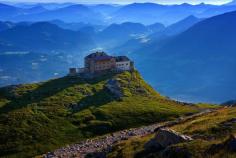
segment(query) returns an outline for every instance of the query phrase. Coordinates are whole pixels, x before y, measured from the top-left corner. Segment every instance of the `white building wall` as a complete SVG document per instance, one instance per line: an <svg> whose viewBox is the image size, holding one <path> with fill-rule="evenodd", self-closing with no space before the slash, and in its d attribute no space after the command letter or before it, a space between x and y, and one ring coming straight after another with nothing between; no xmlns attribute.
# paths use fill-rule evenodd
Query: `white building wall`
<svg viewBox="0 0 236 158"><path fill-rule="evenodd" d="M127 71L125 70L130 70L130 61L123 61L119 62L116 62L116 67L118 70Z"/></svg>

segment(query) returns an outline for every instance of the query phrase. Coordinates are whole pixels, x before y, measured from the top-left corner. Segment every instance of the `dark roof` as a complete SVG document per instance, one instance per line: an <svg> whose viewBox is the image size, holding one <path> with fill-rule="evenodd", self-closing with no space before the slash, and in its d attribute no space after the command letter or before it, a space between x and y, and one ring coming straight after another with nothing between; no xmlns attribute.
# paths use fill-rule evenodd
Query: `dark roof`
<svg viewBox="0 0 236 158"><path fill-rule="evenodd" d="M115 56L116 62L129 61L130 61L128 57L126 56L117 56L116 58Z"/></svg>
<svg viewBox="0 0 236 158"><path fill-rule="evenodd" d="M104 52L97 52L90 54L84 58L92 58L104 56L109 56Z"/></svg>
<svg viewBox="0 0 236 158"><path fill-rule="evenodd" d="M93 60L97 61L108 60L112 59L114 57L108 56L96 56L98 57L94 57Z"/></svg>

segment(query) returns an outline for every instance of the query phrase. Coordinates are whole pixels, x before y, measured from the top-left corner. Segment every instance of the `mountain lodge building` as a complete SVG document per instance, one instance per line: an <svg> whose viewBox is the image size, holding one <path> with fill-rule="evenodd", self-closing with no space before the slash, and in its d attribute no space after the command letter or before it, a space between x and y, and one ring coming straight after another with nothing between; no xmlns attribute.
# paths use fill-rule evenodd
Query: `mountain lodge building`
<svg viewBox="0 0 236 158"><path fill-rule="evenodd" d="M84 67L82 68L70 68L69 73L70 76L73 76L81 74L100 74L105 72L114 71L119 72L124 71L128 71L133 69L134 68L133 63L128 57L124 56L110 56L108 55L104 52L97 52L90 54L84 58Z"/></svg>

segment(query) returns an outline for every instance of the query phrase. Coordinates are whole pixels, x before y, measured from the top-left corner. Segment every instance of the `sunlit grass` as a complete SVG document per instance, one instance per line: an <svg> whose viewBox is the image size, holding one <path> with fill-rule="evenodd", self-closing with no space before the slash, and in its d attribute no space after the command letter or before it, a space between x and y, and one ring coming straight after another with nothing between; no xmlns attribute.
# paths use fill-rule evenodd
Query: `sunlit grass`
<svg viewBox="0 0 236 158"><path fill-rule="evenodd" d="M13 156L30 157L41 154L59 147L76 142L89 137L93 137L111 132L128 128L141 126L157 122L173 119L182 115L197 112L201 109L197 106L186 106L164 98L149 86L142 78L138 72L126 72L119 74L109 74L90 80L77 77L67 77L51 80L36 84L30 84L22 85L11 88L1 88L0 91L0 156ZM125 97L118 99L105 88L106 82L112 78L119 80L121 89Z"/></svg>
<svg viewBox="0 0 236 158"><path fill-rule="evenodd" d="M174 151L180 151L180 149L184 149L184 150L189 152L193 158L204 158L202 157L211 158L232 158L236 157L235 153L231 152L224 148L221 149L216 153L212 155L206 152L213 144L217 144L222 143L228 139L231 134L236 134L236 124L232 122L231 126L224 126L223 123L228 121L236 117L236 106L231 108L222 108L210 113L201 116L195 117L183 123L180 123L171 127L170 128L179 132L190 136L197 135L202 136L198 138L195 136L193 141L182 143L168 147ZM116 144L109 156L109 157L113 158L117 157L126 158L126 157L133 158L139 158L152 157L163 158L160 152L148 151L145 150L144 146L150 139L154 137L154 134L143 137L138 137ZM181 153L173 152L171 157L181 157ZM213 139L208 139L210 137ZM203 137L206 136L206 139Z"/></svg>

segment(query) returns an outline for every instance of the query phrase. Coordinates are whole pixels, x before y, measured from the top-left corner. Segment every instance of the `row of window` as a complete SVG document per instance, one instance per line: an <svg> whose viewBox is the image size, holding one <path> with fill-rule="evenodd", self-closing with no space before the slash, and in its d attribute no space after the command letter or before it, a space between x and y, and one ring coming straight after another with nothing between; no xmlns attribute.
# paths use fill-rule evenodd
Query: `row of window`
<svg viewBox="0 0 236 158"><path fill-rule="evenodd" d="M111 67L111 66L108 62L107 64L105 63L103 64L98 65L100 66L95 66L95 69L98 69L96 70L101 69L107 69ZM118 64L116 65L121 67L122 66L127 66L130 64L128 63L124 63L122 64Z"/></svg>
<svg viewBox="0 0 236 158"><path fill-rule="evenodd" d="M127 63L125 64L117 64L117 66L126 66L124 65L128 66L130 64Z"/></svg>
<svg viewBox="0 0 236 158"><path fill-rule="evenodd" d="M98 70L99 69L103 69L110 68L110 66L94 66L96 67L94 68Z"/></svg>

